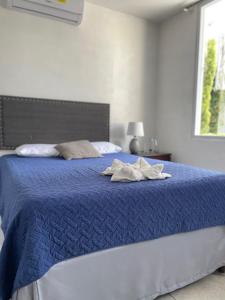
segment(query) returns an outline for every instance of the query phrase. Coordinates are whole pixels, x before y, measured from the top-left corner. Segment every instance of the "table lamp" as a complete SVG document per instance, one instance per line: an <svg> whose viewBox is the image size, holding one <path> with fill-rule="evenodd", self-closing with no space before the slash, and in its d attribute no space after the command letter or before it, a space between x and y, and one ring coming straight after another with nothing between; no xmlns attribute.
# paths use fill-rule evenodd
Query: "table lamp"
<svg viewBox="0 0 225 300"><path fill-rule="evenodd" d="M140 144L138 138L139 137L143 137L144 135L144 133L143 122L129 122L128 126L127 135L129 135L133 136L133 138L130 142L129 148L131 153L134 154L138 154L136 153L140 152Z"/></svg>

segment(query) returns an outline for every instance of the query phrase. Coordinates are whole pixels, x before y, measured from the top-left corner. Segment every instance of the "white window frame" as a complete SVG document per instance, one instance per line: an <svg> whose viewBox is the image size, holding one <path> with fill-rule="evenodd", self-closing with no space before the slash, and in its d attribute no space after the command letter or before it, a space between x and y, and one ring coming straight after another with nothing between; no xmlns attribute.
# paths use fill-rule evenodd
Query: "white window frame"
<svg viewBox="0 0 225 300"><path fill-rule="evenodd" d="M203 3L199 5L199 11L198 13L200 21L199 22L198 36L197 51L197 65L196 88L195 105L194 132L194 137L201 138L199 139L218 140L224 140L225 138L224 136L214 135L209 136L200 134L201 119L202 101L203 84L204 74L204 59L205 59L204 55L205 51L203 42L204 40L204 34L205 32L204 27L204 23L205 9L216 3L222 1L220 0L205 0L207 1L203 1Z"/></svg>

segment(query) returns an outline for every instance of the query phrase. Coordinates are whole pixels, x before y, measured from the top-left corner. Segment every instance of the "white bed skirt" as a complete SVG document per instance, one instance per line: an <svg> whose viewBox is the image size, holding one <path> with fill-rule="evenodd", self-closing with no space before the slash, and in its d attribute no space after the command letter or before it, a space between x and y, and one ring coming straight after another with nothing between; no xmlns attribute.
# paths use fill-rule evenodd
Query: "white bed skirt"
<svg viewBox="0 0 225 300"><path fill-rule="evenodd" d="M225 265L225 227L215 227L198 231L170 236L151 241L140 243L99 252L65 261L52 267L46 275L32 284L26 287L21 289L15 293L12 300L54 300L58 299L69 300L150 300L154 299L158 296L175 290L200 279L213 272L220 267Z"/></svg>

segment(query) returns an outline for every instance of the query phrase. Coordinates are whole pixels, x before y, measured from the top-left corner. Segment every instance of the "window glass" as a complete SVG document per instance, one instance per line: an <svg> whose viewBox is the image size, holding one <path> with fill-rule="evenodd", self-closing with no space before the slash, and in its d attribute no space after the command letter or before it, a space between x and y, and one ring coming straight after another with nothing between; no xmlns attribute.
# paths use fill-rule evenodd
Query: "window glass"
<svg viewBox="0 0 225 300"><path fill-rule="evenodd" d="M207 5L202 7L201 12L201 28L199 54L198 90L197 99L197 106L195 130L195 135L214 136L225 136L225 0L220 0L218 1L214 1Z"/></svg>

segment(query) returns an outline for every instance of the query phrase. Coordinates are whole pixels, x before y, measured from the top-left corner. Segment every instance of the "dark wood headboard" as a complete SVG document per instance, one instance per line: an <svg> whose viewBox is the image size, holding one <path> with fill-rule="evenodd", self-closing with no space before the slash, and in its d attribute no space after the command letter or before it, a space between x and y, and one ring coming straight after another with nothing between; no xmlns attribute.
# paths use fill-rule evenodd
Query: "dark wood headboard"
<svg viewBox="0 0 225 300"><path fill-rule="evenodd" d="M109 141L109 130L110 108L109 104L105 104L81 102L66 101L45 99L29 98L6 96L0 96L0 149L13 149L19 145L29 143L59 143L63 142L83 139L87 139L91 141Z"/></svg>

